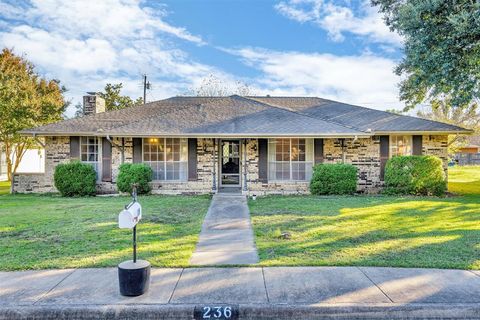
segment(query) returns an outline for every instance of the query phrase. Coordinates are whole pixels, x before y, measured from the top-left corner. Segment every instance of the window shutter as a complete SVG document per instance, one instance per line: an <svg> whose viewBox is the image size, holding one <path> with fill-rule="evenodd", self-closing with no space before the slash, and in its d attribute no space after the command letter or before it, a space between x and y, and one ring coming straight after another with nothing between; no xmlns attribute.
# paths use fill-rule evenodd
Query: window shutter
<svg viewBox="0 0 480 320"><path fill-rule="evenodd" d="M70 159L73 160L80 160L80 137L76 136L71 136L70 139Z"/></svg>
<svg viewBox="0 0 480 320"><path fill-rule="evenodd" d="M142 138L133 138L132 143L133 141L133 163L142 163Z"/></svg>
<svg viewBox="0 0 480 320"><path fill-rule="evenodd" d="M421 135L414 135L412 138L412 145L413 143L412 150L413 151L412 154L415 155L422 155L422 142L423 136Z"/></svg>
<svg viewBox="0 0 480 320"><path fill-rule="evenodd" d="M258 139L258 152L259 156L258 161L258 165L259 173L258 171L259 180L264 183L268 182L268 140L266 139Z"/></svg>
<svg viewBox="0 0 480 320"><path fill-rule="evenodd" d="M188 141L188 180L191 181L196 181L197 179L197 139L195 138L189 138Z"/></svg>
<svg viewBox="0 0 480 320"><path fill-rule="evenodd" d="M389 158L389 136L380 136L380 180L383 181L384 179L385 171L385 167L387 162Z"/></svg>
<svg viewBox="0 0 480 320"><path fill-rule="evenodd" d="M112 180L112 150L112 146L110 142L106 138L102 138L102 181L107 182L111 182Z"/></svg>
<svg viewBox="0 0 480 320"><path fill-rule="evenodd" d="M324 143L324 139L314 139L314 164L316 164L323 163Z"/></svg>

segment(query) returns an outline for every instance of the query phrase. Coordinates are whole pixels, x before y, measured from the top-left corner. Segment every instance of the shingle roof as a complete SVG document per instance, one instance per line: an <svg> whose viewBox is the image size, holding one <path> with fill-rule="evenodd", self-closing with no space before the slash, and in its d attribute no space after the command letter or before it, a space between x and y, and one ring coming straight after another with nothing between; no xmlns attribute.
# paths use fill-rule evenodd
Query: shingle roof
<svg viewBox="0 0 480 320"><path fill-rule="evenodd" d="M228 97L175 97L121 110L111 111L63 121L23 131L24 134L49 135L70 135L153 136L157 135L188 136L278 136L286 135L319 136L368 136L378 132L412 131L452 133L469 131L462 128L438 122L390 113L318 98L302 97L249 97L232 96Z"/></svg>

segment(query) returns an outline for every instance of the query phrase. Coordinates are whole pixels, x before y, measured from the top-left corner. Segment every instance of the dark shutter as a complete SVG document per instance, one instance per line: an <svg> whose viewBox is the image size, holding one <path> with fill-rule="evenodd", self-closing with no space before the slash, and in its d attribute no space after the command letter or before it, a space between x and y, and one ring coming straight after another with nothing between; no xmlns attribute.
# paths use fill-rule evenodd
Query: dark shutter
<svg viewBox="0 0 480 320"><path fill-rule="evenodd" d="M314 164L324 163L323 162L323 156L324 150L323 152L324 144L323 146L324 142L323 139L314 139Z"/></svg>
<svg viewBox="0 0 480 320"><path fill-rule="evenodd" d="M259 180L262 182L268 182L268 139L258 139L258 150L259 156L258 160Z"/></svg>
<svg viewBox="0 0 480 320"><path fill-rule="evenodd" d="M189 138L188 141L188 180L191 181L196 181L197 179L197 139L195 138Z"/></svg>
<svg viewBox="0 0 480 320"><path fill-rule="evenodd" d="M421 135L414 135L412 139L413 148L413 155L422 155L422 142L423 136Z"/></svg>
<svg viewBox="0 0 480 320"><path fill-rule="evenodd" d="M389 158L389 136L380 136L380 180L384 180L385 171L385 167L387 162Z"/></svg>
<svg viewBox="0 0 480 320"><path fill-rule="evenodd" d="M73 160L80 160L80 137L76 136L71 136L70 139L70 159Z"/></svg>
<svg viewBox="0 0 480 320"><path fill-rule="evenodd" d="M133 163L142 163L142 138L133 138Z"/></svg>
<svg viewBox="0 0 480 320"><path fill-rule="evenodd" d="M105 138L102 138L102 181L107 182L111 182L112 180L112 148L110 141Z"/></svg>

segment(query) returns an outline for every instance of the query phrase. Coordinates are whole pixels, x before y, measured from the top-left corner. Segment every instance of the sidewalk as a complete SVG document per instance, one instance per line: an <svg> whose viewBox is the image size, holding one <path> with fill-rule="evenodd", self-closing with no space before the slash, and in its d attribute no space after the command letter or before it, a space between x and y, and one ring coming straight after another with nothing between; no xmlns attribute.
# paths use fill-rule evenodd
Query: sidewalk
<svg viewBox="0 0 480 320"><path fill-rule="evenodd" d="M426 319L480 319L480 271L355 267L270 267L266 268L197 268L175 269L158 268L152 269L150 290L141 297L124 297L119 294L116 268L11 272L0 272L0 319L30 319L34 318L69 319L131 319L137 317L144 319L193 319L194 306L227 304L239 307L240 319L321 319L331 317L338 319Z"/></svg>
<svg viewBox="0 0 480 320"><path fill-rule="evenodd" d="M224 193L214 195L203 225L195 251L191 257L190 264L198 266L203 265L245 265L258 263L259 259L255 244L246 197L241 195Z"/></svg>

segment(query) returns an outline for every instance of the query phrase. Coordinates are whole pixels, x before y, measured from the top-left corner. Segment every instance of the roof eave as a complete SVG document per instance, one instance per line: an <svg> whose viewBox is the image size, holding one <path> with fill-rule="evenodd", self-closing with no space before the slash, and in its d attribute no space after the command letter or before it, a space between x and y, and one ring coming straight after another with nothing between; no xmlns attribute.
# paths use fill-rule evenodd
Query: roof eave
<svg viewBox="0 0 480 320"><path fill-rule="evenodd" d="M100 132L96 133L88 132L30 132L24 132L20 133L25 136L87 136L108 137L106 136L115 137L135 137L146 138L159 136L176 137L187 137L210 138L263 138L286 137L324 138L345 138L349 137L366 138L370 137L374 134L364 133L305 133L301 134L299 133L277 134L273 133L269 134L243 133L228 134L208 133L154 133L150 134L142 133L124 133L126 134L107 132Z"/></svg>

